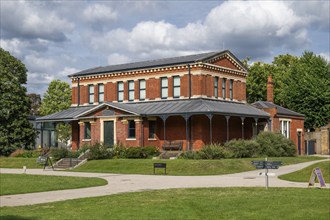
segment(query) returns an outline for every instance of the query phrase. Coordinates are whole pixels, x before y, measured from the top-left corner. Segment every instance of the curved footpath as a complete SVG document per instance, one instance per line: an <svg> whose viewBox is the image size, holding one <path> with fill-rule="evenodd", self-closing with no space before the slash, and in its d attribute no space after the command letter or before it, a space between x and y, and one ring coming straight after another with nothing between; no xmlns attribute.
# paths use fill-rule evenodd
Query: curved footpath
<svg viewBox="0 0 330 220"><path fill-rule="evenodd" d="M38 204L42 203L60 201L79 198L102 196L130 192L149 190L181 188L212 187L265 187L265 177L257 174L265 170L256 170L245 172L232 174L211 176L172 176L150 175L124 174L95 173L69 172L35 169L28 169L26 173L28 174L47 175L68 176L91 177L97 177L102 178L108 181L108 185L102 186L85 188L54 191L24 194L10 195L0 196L0 207L9 206L17 206ZM269 176L269 187L292 187L307 188L307 183L291 182L278 179L277 176L296 171L323 160L318 160L293 165L283 166L276 170L268 170L276 176ZM14 173L19 174L24 171L21 169L12 169L0 168L0 173ZM319 186L319 182L314 185ZM329 183L326 188L330 188Z"/></svg>

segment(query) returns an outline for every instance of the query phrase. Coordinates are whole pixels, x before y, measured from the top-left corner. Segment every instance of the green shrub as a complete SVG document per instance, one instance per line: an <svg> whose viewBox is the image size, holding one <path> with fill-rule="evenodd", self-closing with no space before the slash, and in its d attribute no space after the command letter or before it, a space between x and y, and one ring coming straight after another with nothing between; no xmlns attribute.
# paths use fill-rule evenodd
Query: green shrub
<svg viewBox="0 0 330 220"><path fill-rule="evenodd" d="M144 147L130 147L126 148L126 158L131 158L135 159L139 158L143 159L146 158L150 158L154 156L158 156L159 155L159 151L157 147L151 146L148 146Z"/></svg>
<svg viewBox="0 0 330 220"><path fill-rule="evenodd" d="M144 146L146 147L142 147L142 153L147 157L145 158L150 158L158 156L160 153L159 148L154 146Z"/></svg>
<svg viewBox="0 0 330 220"><path fill-rule="evenodd" d="M127 158L127 148L123 145L119 143L119 144L113 146L113 154L114 158L119 158L117 159L121 158L119 159Z"/></svg>
<svg viewBox="0 0 330 220"><path fill-rule="evenodd" d="M229 153L230 154L225 157L242 158L258 157L260 146L255 140L241 140L243 139L235 140L235 139L225 143L224 147L226 148Z"/></svg>
<svg viewBox="0 0 330 220"><path fill-rule="evenodd" d="M294 143L289 139L285 138L282 134L278 133L268 132L262 132L256 137L256 141L260 146L259 156L277 157L286 156L295 156L296 152Z"/></svg>
<svg viewBox="0 0 330 220"><path fill-rule="evenodd" d="M181 156L181 158L188 159L192 159L197 160L202 159L200 155L199 151L188 151L184 152Z"/></svg>
<svg viewBox="0 0 330 220"><path fill-rule="evenodd" d="M225 158L226 154L227 154L226 149L222 146L218 144L208 144L210 145L206 145L199 151L199 155L201 159L218 159Z"/></svg>
<svg viewBox="0 0 330 220"><path fill-rule="evenodd" d="M62 159L60 158L64 158L69 157L69 150L66 148L58 147L60 148L51 147L50 150L50 156L56 161Z"/></svg>
<svg viewBox="0 0 330 220"><path fill-rule="evenodd" d="M12 154L11 152L10 157L15 157L32 158L38 158L36 157L40 156L40 152L36 150L30 150L19 149L15 150Z"/></svg>
<svg viewBox="0 0 330 220"><path fill-rule="evenodd" d="M88 157L89 160L105 159L109 159L113 158L113 149L110 148L102 143L96 143L90 146L90 151Z"/></svg>
<svg viewBox="0 0 330 220"><path fill-rule="evenodd" d="M141 158L145 158L147 157L143 154L142 149L141 147L130 147L128 148L127 149L126 154L126 158L136 159Z"/></svg>

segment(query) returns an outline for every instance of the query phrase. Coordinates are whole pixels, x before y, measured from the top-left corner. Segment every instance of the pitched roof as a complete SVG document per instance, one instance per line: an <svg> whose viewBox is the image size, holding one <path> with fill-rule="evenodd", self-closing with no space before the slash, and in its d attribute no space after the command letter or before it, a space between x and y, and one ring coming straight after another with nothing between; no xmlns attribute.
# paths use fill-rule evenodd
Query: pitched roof
<svg viewBox="0 0 330 220"><path fill-rule="evenodd" d="M54 114L38 118L37 121L60 121L61 119L69 121L72 120L77 120L81 117L83 117L103 107L107 106L127 112L134 115L147 116L156 116L183 115L188 114L192 115L201 114L216 114L232 116L257 117L260 118L269 118L269 114L248 104L231 102L218 100L204 99L200 98L198 99L185 99L157 101L151 101L131 103L125 103L111 102L103 103L97 106L91 106L73 107Z"/></svg>
<svg viewBox="0 0 330 220"><path fill-rule="evenodd" d="M244 66L230 51L226 50L227 51L216 52L212 52L183 56L167 58L145 61L128 63L124 64L112 65L102 67L98 67L92 68L85 70L69 75L69 77L74 77L78 76L98 74L115 72L122 71L135 70L139 69L157 67L173 65L186 64L193 63L201 61L206 61L214 57L227 53L239 63L242 67L242 68L246 69Z"/></svg>
<svg viewBox="0 0 330 220"><path fill-rule="evenodd" d="M78 107L71 107L65 110L51 114L46 116L40 117L37 118L36 121L70 121L75 119L76 120L75 118L85 112L86 112L95 107L96 106L82 106Z"/></svg>
<svg viewBox="0 0 330 220"><path fill-rule="evenodd" d="M120 104L122 109L126 108L131 111L134 109L135 112L141 115L151 116L156 115L168 115L199 114L205 114L207 113L228 115L235 116L242 116L261 117L268 118L269 114L250 105L242 103L231 102L218 100L204 99L200 98L200 99L169 100L148 102L128 103L110 103L110 105L115 104Z"/></svg>
<svg viewBox="0 0 330 220"><path fill-rule="evenodd" d="M289 116L304 117L304 115L291 110L275 104L271 102L263 101L258 101L252 104L252 105L256 107L257 108L262 109L273 108L277 108L277 114L283 116Z"/></svg>

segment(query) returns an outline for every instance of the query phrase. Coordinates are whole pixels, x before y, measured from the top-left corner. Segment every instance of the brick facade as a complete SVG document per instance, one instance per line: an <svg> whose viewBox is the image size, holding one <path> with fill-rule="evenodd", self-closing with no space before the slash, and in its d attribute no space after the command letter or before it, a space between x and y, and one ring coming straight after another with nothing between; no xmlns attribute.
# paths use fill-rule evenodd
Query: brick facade
<svg viewBox="0 0 330 220"><path fill-rule="evenodd" d="M113 121L113 134L110 134L114 144L123 144L127 146L156 146L160 148L165 141L182 141L184 150L197 150L206 144L213 143L224 143L229 140L242 138L247 139L251 138L267 124L267 119L263 118L256 123L255 118L237 115L232 116L216 114L209 115L205 113L190 115L188 119L181 115L169 115L166 119L159 116L147 116L135 115L128 111L109 106L103 106L99 108L99 99L98 84L102 83L104 87L104 102L114 103L118 102L118 83L123 82L123 102L148 102L163 101L175 99L183 100L200 98L235 103L246 103L246 76L247 72L240 62L229 53L225 53L210 58L205 62L198 62L191 64L178 64L166 66L143 68L107 73L84 75L72 77L72 106L89 106L89 85L94 85L94 102L90 104L97 108L77 121L72 122L72 148L77 149L84 144L89 144L105 141L105 135L110 136L105 129L105 122ZM275 109L267 109L272 119L272 130L279 131L280 122ZM303 119L291 119L290 133L295 134L303 125ZM168 97L162 100L161 93L161 78L167 78L168 84L167 91ZM179 98L174 98L174 76L180 76L180 94ZM145 80L145 100L140 101L140 80ZM129 81L134 81L134 100L129 101ZM90 138L85 139L85 124L90 123ZM151 123L155 125L155 134L153 138L149 137ZM214 83L215 79L218 79L217 97L216 98ZM135 130L135 137L129 137L129 125L130 131ZM299 136L293 135L289 137L296 143ZM223 78L225 81L225 101L222 86ZM301 146L301 152L305 152L303 140ZM302 140L304 134L302 130Z"/></svg>

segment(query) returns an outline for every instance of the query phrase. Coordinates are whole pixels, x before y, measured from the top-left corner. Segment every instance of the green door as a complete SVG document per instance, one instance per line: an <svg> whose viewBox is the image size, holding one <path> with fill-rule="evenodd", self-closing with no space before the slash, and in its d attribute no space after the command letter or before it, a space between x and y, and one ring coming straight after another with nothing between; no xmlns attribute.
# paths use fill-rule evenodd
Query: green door
<svg viewBox="0 0 330 220"><path fill-rule="evenodd" d="M114 144L114 122L112 121L104 121L104 144L110 147L112 147Z"/></svg>

